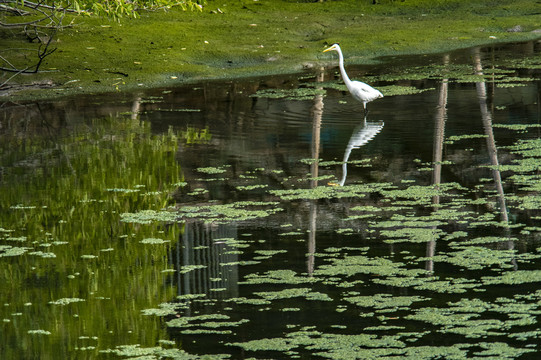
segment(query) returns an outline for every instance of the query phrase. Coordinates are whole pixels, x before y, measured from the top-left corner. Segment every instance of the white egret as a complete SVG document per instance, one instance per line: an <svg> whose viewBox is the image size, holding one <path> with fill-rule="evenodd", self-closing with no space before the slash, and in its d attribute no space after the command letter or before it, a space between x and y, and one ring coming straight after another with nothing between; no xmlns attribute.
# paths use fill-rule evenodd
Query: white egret
<svg viewBox="0 0 541 360"><path fill-rule="evenodd" d="M367 103L372 101L378 98L382 98L384 96L381 92L365 83L358 81L351 81L348 76L345 70L344 65L344 60L342 52L340 47L337 43L326 49L322 52L333 51L338 52L339 58L339 66L342 78L347 88L354 98L363 103L364 110L366 114L366 107Z"/></svg>

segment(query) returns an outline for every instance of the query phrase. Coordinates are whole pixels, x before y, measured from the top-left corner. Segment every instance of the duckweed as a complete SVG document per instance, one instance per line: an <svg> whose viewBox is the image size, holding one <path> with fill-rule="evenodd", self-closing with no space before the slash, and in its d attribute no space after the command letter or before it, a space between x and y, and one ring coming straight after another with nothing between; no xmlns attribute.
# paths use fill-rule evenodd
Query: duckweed
<svg viewBox="0 0 541 360"><path fill-rule="evenodd" d="M432 91L436 88L427 88L421 89L411 86L386 85L388 86L382 86L378 88L385 96L394 96L401 95L399 96L418 94L427 91Z"/></svg>
<svg viewBox="0 0 541 360"><path fill-rule="evenodd" d="M61 306L67 305L71 303L82 302L86 301L85 300L80 298L64 298L53 301L50 301L49 304L56 305L63 305Z"/></svg>
<svg viewBox="0 0 541 360"><path fill-rule="evenodd" d="M170 242L168 241L170 240L165 240L157 238L146 238L140 241L140 242L144 244L162 244Z"/></svg>
<svg viewBox="0 0 541 360"><path fill-rule="evenodd" d="M26 247L15 247L7 245L0 245L0 257L4 257L19 256L24 254L32 248Z"/></svg>
<svg viewBox="0 0 541 360"><path fill-rule="evenodd" d="M377 309L392 309L395 311L401 309L409 309L412 303L422 301L426 301L430 299L417 296L393 296L390 294L377 294L372 296L364 296L344 297L345 300L360 307L369 307Z"/></svg>
<svg viewBox="0 0 541 360"><path fill-rule="evenodd" d="M280 291L256 292L254 294L259 296L265 299L270 301L280 299L284 299L300 297L304 297L308 300L331 301L333 300L326 294L321 293L317 292L312 292L310 288L293 288L289 289L285 289Z"/></svg>
<svg viewBox="0 0 541 360"><path fill-rule="evenodd" d="M51 335L51 332L46 330L41 329L38 329L34 330L28 330L27 334L38 335Z"/></svg>
<svg viewBox="0 0 541 360"><path fill-rule="evenodd" d="M296 89L272 89L258 90L255 94L249 95L252 97L264 98L275 99L281 99L302 101L303 100L311 100L317 95L325 95L326 91L322 89L312 88L298 88Z"/></svg>
<svg viewBox="0 0 541 360"><path fill-rule="evenodd" d="M195 169L198 171L198 172L206 174L221 174L226 172L227 170L222 168L210 167L203 167Z"/></svg>
<svg viewBox="0 0 541 360"><path fill-rule="evenodd" d="M148 316L154 315L155 316L165 316L172 315L176 314L179 310L187 306L183 305L185 304L171 303L162 303L161 305L160 303L158 308L146 309L142 310L142 314Z"/></svg>

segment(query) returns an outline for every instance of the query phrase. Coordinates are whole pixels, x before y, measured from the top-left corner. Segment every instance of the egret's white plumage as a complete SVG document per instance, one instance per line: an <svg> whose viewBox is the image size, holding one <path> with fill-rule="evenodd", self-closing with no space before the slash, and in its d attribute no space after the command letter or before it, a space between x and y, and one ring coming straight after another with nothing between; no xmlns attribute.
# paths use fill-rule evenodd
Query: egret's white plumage
<svg viewBox="0 0 541 360"><path fill-rule="evenodd" d="M350 80L345 70L344 65L344 60L342 52L340 46L337 44L333 44L332 46L322 52L333 51L338 52L339 58L339 66L342 78L347 88L354 98L363 103L364 110L366 111L366 104L378 98L384 97L381 92L367 84L359 81L354 81Z"/></svg>

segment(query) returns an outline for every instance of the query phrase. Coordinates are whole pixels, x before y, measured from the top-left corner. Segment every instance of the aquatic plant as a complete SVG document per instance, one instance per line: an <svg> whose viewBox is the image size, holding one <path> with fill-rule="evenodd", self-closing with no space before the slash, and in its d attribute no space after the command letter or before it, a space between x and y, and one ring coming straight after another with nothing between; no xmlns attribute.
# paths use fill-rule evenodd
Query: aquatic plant
<svg viewBox="0 0 541 360"><path fill-rule="evenodd" d="M80 302L86 301L84 299L78 298L63 298L54 301L50 301L49 304L56 305L67 305L71 303Z"/></svg>
<svg viewBox="0 0 541 360"><path fill-rule="evenodd" d="M296 89L271 89L259 90L254 94L251 95L251 97L277 99L294 100L298 101L307 100L311 100L317 95L325 95L325 90L313 88L298 88Z"/></svg>

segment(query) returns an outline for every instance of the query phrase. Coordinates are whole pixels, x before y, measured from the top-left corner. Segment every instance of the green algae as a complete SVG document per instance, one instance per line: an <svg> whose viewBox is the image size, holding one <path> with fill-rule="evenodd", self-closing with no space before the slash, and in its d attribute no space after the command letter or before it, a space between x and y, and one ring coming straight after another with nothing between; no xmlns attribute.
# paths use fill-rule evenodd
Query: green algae
<svg viewBox="0 0 541 360"><path fill-rule="evenodd" d="M228 343L227 345L240 347L247 351L273 351L286 352L301 346L320 356L341 359L352 359L362 357L370 352L370 349L379 348L383 349L387 348L400 348L404 347L404 343L390 336L379 336L366 334L352 335L333 334L308 331L290 332L285 338L265 338L243 342Z"/></svg>
<svg viewBox="0 0 541 360"><path fill-rule="evenodd" d="M185 274L196 270L203 269L207 268L207 265L184 265L177 271L181 274Z"/></svg>
<svg viewBox="0 0 541 360"><path fill-rule="evenodd" d="M485 350L482 351L474 352L474 356L475 355L481 356L487 358L490 356L495 357L499 359L513 359L521 356L528 353L535 352L535 349L528 349L520 348L513 347L506 343L500 342L482 342L478 345Z"/></svg>
<svg viewBox="0 0 541 360"><path fill-rule="evenodd" d="M453 144L458 141L465 140L478 139L483 138L487 138L487 135L483 134L466 134L464 135L458 135L450 136L445 140L445 144L449 144L447 145Z"/></svg>
<svg viewBox="0 0 541 360"><path fill-rule="evenodd" d="M386 243L409 242L418 242L425 243L429 241L433 241L438 239L443 233L441 230L433 228L409 227L399 228L401 229L389 230L380 230L381 235L387 238L385 241ZM423 224L423 222L420 222L419 226L431 226L431 223Z"/></svg>
<svg viewBox="0 0 541 360"><path fill-rule="evenodd" d="M410 270L406 270L403 263L396 263L391 260L379 257L372 257L360 255L355 256L346 256L342 258L334 259L330 259L329 264L324 264L314 271L314 275L321 276L331 276L333 277L338 275L351 276L358 274L371 274L379 276L394 276L400 274L404 275L409 273L413 276L420 273L424 273L424 271L415 269Z"/></svg>
<svg viewBox="0 0 541 360"><path fill-rule="evenodd" d="M287 250L257 250L254 253L259 255L253 257L253 259L258 261L270 259L274 255L287 252Z"/></svg>
<svg viewBox="0 0 541 360"><path fill-rule="evenodd" d="M334 186L318 186L314 188L304 189L269 190L269 193L278 197L283 200L289 201L294 200L311 200L326 199L357 198L362 198L371 193L374 193L391 185L384 183L373 183L371 184L357 184L338 187Z"/></svg>
<svg viewBox="0 0 541 360"><path fill-rule="evenodd" d="M435 262L447 262L460 267L466 268L470 270L479 270L496 266L499 268L511 268L515 265L511 264L519 257L513 250L506 250L488 249L483 247L469 246L461 250L453 252L447 255L440 255L433 259Z"/></svg>
<svg viewBox="0 0 541 360"><path fill-rule="evenodd" d="M181 308L187 307L186 305L177 303L161 303L158 308L145 309L141 311L143 315L150 316L166 316L173 315L178 313Z"/></svg>
<svg viewBox="0 0 541 360"><path fill-rule="evenodd" d="M168 210L143 210L136 213L125 213L121 214L121 220L127 223L150 224L156 222L177 222L186 219L198 219L210 223L227 223L237 221L243 221L252 220L269 216L277 212L282 211L282 208L276 208L277 202L262 202L240 201L229 204L223 204L196 206L183 206L176 211ZM256 209L258 208L267 208L265 209Z"/></svg>
<svg viewBox="0 0 541 360"><path fill-rule="evenodd" d="M32 248L26 247L16 247L8 245L0 245L0 257L4 257L19 256L24 254L30 250Z"/></svg>
<svg viewBox="0 0 541 360"><path fill-rule="evenodd" d="M174 222L178 217L171 211L142 210L136 213L125 213L121 214L121 220L126 223L149 224L159 221L160 222Z"/></svg>
<svg viewBox="0 0 541 360"><path fill-rule="evenodd" d="M318 292L314 292L309 288L292 288L290 289L285 289L280 291L276 291L256 292L254 294L263 298L270 301L275 300L302 297L306 298L307 300L328 301L333 301L327 294L325 294Z"/></svg>
<svg viewBox="0 0 541 360"><path fill-rule="evenodd" d="M171 348L164 348L160 346L154 347L142 347L138 344L134 345L121 345L114 348L115 349L100 350L100 353L105 354L112 354L127 359L156 359L189 360L194 360L199 359L202 357L191 354L181 349ZM226 354L214 354L210 355L207 355L203 358L211 360L226 359L230 358L230 355Z"/></svg>
<svg viewBox="0 0 541 360"><path fill-rule="evenodd" d="M50 301L49 304L55 305L59 305L64 306L73 303L79 302L83 302L86 300L79 298L61 298L63 299L53 300L55 301Z"/></svg>
<svg viewBox="0 0 541 360"><path fill-rule="evenodd" d="M63 70L39 74L35 81L53 79L54 83L63 85L46 91L49 95L91 91L112 91L162 85L204 78L228 78L266 73L273 74L296 71L329 61L329 57L320 53L324 46L341 39L348 64L373 62L376 57L387 55L431 53L489 43L537 38L538 34L529 32L539 26L532 3L524 0L507 5L507 1L488 7L481 1L467 2L437 3L416 0L413 6L384 1L376 5L369 2L343 1L339 4L326 2L318 4L283 1L266 2L227 1L221 5L209 3L202 12L185 12L175 9L164 12L142 12L138 19L126 19L119 23L112 22L104 25L102 19L92 17L74 18L70 14L66 15L66 22L74 21L76 27L66 29L58 35L58 52L47 58L44 70ZM7 48L16 48L18 44L14 39L7 38ZM521 24L521 32L506 32L517 24ZM538 66L536 61L523 61L524 66ZM380 28L376 33L369 29ZM118 73L124 74L120 80Z"/></svg>
<svg viewBox="0 0 541 360"><path fill-rule="evenodd" d="M290 232L280 233L279 236L295 236L304 235L304 233L299 231L288 231Z"/></svg>
<svg viewBox="0 0 541 360"><path fill-rule="evenodd" d="M259 189L263 189L268 187L268 185L264 184L260 184L256 185L250 185L240 186L236 186L236 189L242 191L249 191Z"/></svg>
<svg viewBox="0 0 541 360"><path fill-rule="evenodd" d="M415 202L409 202L408 205L418 204L422 204L427 201L431 201L434 196L441 196L446 194L446 192L457 187L458 184L451 183L441 184L438 186L429 185L431 186L412 185L406 188L402 189L385 189L381 192L388 198L392 200L401 198L408 199L415 199Z"/></svg>
<svg viewBox="0 0 541 360"><path fill-rule="evenodd" d="M432 91L436 89L432 88L425 88L421 89L411 86L389 85L381 86L377 88L386 96L397 96L410 95L419 94L428 91Z"/></svg>
<svg viewBox="0 0 541 360"><path fill-rule="evenodd" d="M27 333L33 335L51 335L51 332L46 330L41 329L38 329L34 330L28 330Z"/></svg>
<svg viewBox="0 0 541 360"><path fill-rule="evenodd" d="M481 237L477 237L472 239L464 240L463 240L459 242L452 242L448 245L458 247L473 245L489 244L513 241L517 241L518 239L517 238L507 237L501 236L503 237L493 236L485 236Z"/></svg>
<svg viewBox="0 0 541 360"><path fill-rule="evenodd" d="M481 338L487 336L496 336L505 334L501 329L504 323L496 319L474 319L480 316L476 313L455 313L450 310L431 308L425 308L415 312L415 314L406 316L407 319L427 322L441 327L438 332L463 335L467 338Z"/></svg>
<svg viewBox="0 0 541 360"><path fill-rule="evenodd" d="M519 86L524 86L536 79L529 77L518 77L514 69L509 69L507 65L499 63L493 63L490 68L485 68L483 74L479 74L475 73L470 64L445 64L447 65L435 64L405 68L398 72L390 72L373 78L376 80L398 82L406 80L410 81L430 79L445 80L446 83L493 83L502 88L509 88ZM423 89L417 89L413 87L404 86L402 91L399 86L396 89L398 95L407 95L411 88L411 93L416 93L434 89L433 88ZM393 95L394 85L391 84L389 94L384 91L385 96ZM381 87L385 90L386 86Z"/></svg>
<svg viewBox="0 0 541 360"><path fill-rule="evenodd" d="M206 174L221 174L227 172L227 169L220 168L214 167L200 167L202 168L197 168L196 171Z"/></svg>
<svg viewBox="0 0 541 360"><path fill-rule="evenodd" d="M234 221L244 221L257 219L269 216L283 210L277 206L278 202L263 202L241 201L230 204L223 204L196 206L187 206L179 208L177 216L180 216L184 218L197 218L206 222L227 223Z"/></svg>
<svg viewBox="0 0 541 360"><path fill-rule="evenodd" d="M490 335L495 336L504 335L513 327L518 327L536 324L535 314L536 316L539 312L536 304L525 304L515 303L510 299L500 299L498 303L493 303L485 302L479 299L466 299L466 298L454 303L448 303L449 307L445 309L439 308L424 308L415 311L415 314L406 316L410 319L428 322L440 326L439 332L446 333L451 333L464 335L465 337L478 338ZM481 318L484 314L493 312L507 315L507 319Z"/></svg>
<svg viewBox="0 0 541 360"><path fill-rule="evenodd" d="M236 238L216 238L214 239L213 239L215 244L225 244L229 247L237 249L240 248L246 248L250 246L250 244L248 241L235 239Z"/></svg>
<svg viewBox="0 0 541 360"><path fill-rule="evenodd" d="M295 100L299 101L306 100L312 100L315 96L320 95L325 95L325 90L310 88L298 88L296 89L269 89L259 90L254 94L250 95L253 97L262 98L276 99Z"/></svg>
<svg viewBox="0 0 541 360"><path fill-rule="evenodd" d="M229 343L226 345L241 347L247 351L278 351L285 352L297 347L297 346L287 339L283 338L264 338L240 343L239 342L233 343Z"/></svg>
<svg viewBox="0 0 541 360"><path fill-rule="evenodd" d="M231 318L227 315L223 314L208 314L204 315L186 316L170 320L166 324L170 327L174 327L193 326L195 321L196 325L209 320L228 320Z"/></svg>
<svg viewBox="0 0 541 360"><path fill-rule="evenodd" d="M141 239L140 243L147 244L151 244L155 245L160 244L164 244L169 243L169 240L166 240L158 238L146 238L142 240Z"/></svg>
<svg viewBox="0 0 541 360"><path fill-rule="evenodd" d="M431 299L415 296L393 296L390 294L378 294L371 296L363 296L345 297L344 300L348 302L356 305L360 307L368 307L381 310L382 309L395 311L408 309L415 302L426 301Z"/></svg>
<svg viewBox="0 0 541 360"><path fill-rule="evenodd" d="M481 277L481 280L484 285L494 285L498 284L507 285L514 285L541 282L541 270L518 270L516 271L509 271L502 274L498 276L485 276Z"/></svg>
<svg viewBox="0 0 541 360"><path fill-rule="evenodd" d="M238 304L244 304L258 306L268 305L271 304L271 301L259 298L251 298L241 297L239 298L234 298L226 299L225 302L232 302Z"/></svg>

